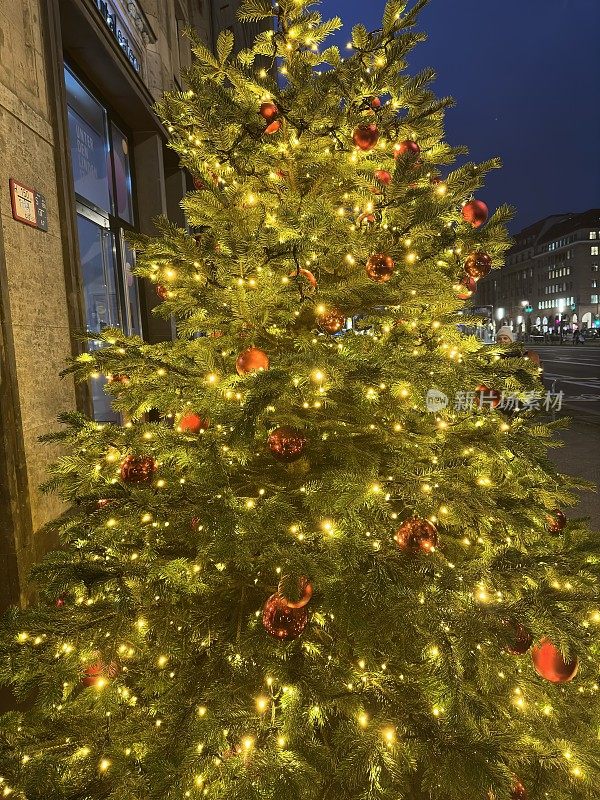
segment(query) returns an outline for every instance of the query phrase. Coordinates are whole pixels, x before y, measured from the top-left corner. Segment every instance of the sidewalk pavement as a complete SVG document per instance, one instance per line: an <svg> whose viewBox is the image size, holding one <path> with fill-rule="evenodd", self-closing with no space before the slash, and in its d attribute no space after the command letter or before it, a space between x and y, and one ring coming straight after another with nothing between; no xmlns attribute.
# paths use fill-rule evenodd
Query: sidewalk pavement
<svg viewBox="0 0 600 800"><path fill-rule="evenodd" d="M596 488L596 492L581 492L579 506L567 510L568 516L591 516L591 526L600 531L600 495L598 491L600 483L600 425L597 421L585 419L573 419L569 429L558 432L558 436L564 443L563 447L550 450L550 456L560 472L583 478L594 483Z"/></svg>

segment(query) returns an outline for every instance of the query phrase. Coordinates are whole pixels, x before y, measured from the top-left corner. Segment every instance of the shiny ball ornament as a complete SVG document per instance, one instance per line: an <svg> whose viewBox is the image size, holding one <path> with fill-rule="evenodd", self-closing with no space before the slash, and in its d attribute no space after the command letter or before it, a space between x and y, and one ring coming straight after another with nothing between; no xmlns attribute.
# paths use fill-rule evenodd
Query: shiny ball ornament
<svg viewBox="0 0 600 800"><path fill-rule="evenodd" d="M368 98L368 102L372 110L377 111L382 108L382 102L380 98L376 96L371 96L373 97Z"/></svg>
<svg viewBox="0 0 600 800"><path fill-rule="evenodd" d="M130 379L128 375L122 374L111 374L107 376L107 380L108 384L128 384Z"/></svg>
<svg viewBox="0 0 600 800"><path fill-rule="evenodd" d="M165 286L161 284L157 284L155 290L157 295L160 299L164 301L168 298L169 290Z"/></svg>
<svg viewBox="0 0 600 800"><path fill-rule="evenodd" d="M113 499L105 498L101 498L96 501L96 506L97 510L102 510L106 508L114 502L114 500Z"/></svg>
<svg viewBox="0 0 600 800"><path fill-rule="evenodd" d="M458 283L453 287L456 292L458 298L462 300L466 300L472 297L475 292L476 292L477 286L475 279L465 274Z"/></svg>
<svg viewBox="0 0 600 800"><path fill-rule="evenodd" d="M514 620L506 620L504 624L507 630L508 640L504 648L507 653L517 656L521 656L527 653L532 646L534 641L533 636L527 628Z"/></svg>
<svg viewBox="0 0 600 800"><path fill-rule="evenodd" d="M374 214L369 212L366 212L359 215L357 219L357 225L361 226L365 226L375 224L376 218Z"/></svg>
<svg viewBox="0 0 600 800"><path fill-rule="evenodd" d="M571 682L576 676L579 668L579 663L576 656L566 663L559 649L548 639L544 638L533 649L531 655L534 667L536 671L541 677L550 682L559 684Z"/></svg>
<svg viewBox="0 0 600 800"><path fill-rule="evenodd" d="M276 104L270 101L264 102L260 105L259 113L268 123L272 122L279 114L279 110Z"/></svg>
<svg viewBox="0 0 600 800"><path fill-rule="evenodd" d="M390 172L386 170L377 170L374 174L375 179L386 186L390 185L392 181L392 176Z"/></svg>
<svg viewBox="0 0 600 800"><path fill-rule="evenodd" d="M262 623L266 631L272 636L280 640L292 640L297 638L302 634L308 623L308 611L306 606L295 608L291 607L285 597L277 593L270 596L263 607Z"/></svg>
<svg viewBox="0 0 600 800"><path fill-rule="evenodd" d="M193 184L195 189L199 191L205 190L207 187L205 183L202 179L198 177L194 177L193 180Z"/></svg>
<svg viewBox="0 0 600 800"><path fill-rule="evenodd" d="M394 145L394 158L398 158L407 154L409 154L416 158L420 155L421 149L417 142L413 140L405 140Z"/></svg>
<svg viewBox="0 0 600 800"><path fill-rule="evenodd" d="M528 796L524 785L518 780L514 782L511 792L511 800L528 800Z"/></svg>
<svg viewBox="0 0 600 800"><path fill-rule="evenodd" d="M566 526L567 522L567 516L559 509L555 509L547 515L547 526L549 533L558 534L562 532Z"/></svg>
<svg viewBox="0 0 600 800"><path fill-rule="evenodd" d="M468 255L464 265L464 271L468 275L476 280L486 277L490 273L492 266L492 259L488 254L482 251L477 251Z"/></svg>
<svg viewBox="0 0 600 800"><path fill-rule="evenodd" d="M264 129L264 133L268 135L272 135L278 132L281 128L281 122L278 120L274 120Z"/></svg>
<svg viewBox="0 0 600 800"><path fill-rule="evenodd" d="M295 278L302 277L309 283L311 287L316 289L318 285L317 280L312 272L303 268L301 268L296 271L290 273L289 278Z"/></svg>
<svg viewBox="0 0 600 800"><path fill-rule="evenodd" d="M489 214L488 206L482 201L478 200L472 200L464 205L461 212L464 220L470 224L475 228L482 226L487 221Z"/></svg>
<svg viewBox="0 0 600 800"><path fill-rule="evenodd" d="M325 333L332 335L341 331L344 327L346 320L345 315L337 309L330 309L318 315L317 320L318 327Z"/></svg>
<svg viewBox="0 0 600 800"><path fill-rule="evenodd" d="M131 484L138 484L151 482L157 467L156 461L151 456L141 456L129 455L123 460L120 470L120 477L123 482Z"/></svg>
<svg viewBox="0 0 600 800"><path fill-rule="evenodd" d="M437 547L439 539L437 529L432 523L425 519L421 518L412 518L404 522L395 534L394 539L400 548L414 553L421 552L426 553L430 553Z"/></svg>
<svg viewBox="0 0 600 800"><path fill-rule="evenodd" d="M82 686L87 687L98 686L101 680L107 681L116 677L120 671L118 663L113 660L107 665L101 659L87 667L84 671L84 676L81 681Z"/></svg>
<svg viewBox="0 0 600 800"><path fill-rule="evenodd" d="M356 127L353 133L353 142L361 151L369 151L375 147L381 136L376 124L371 123L369 124L361 124Z"/></svg>
<svg viewBox="0 0 600 800"><path fill-rule="evenodd" d="M181 417L178 424L178 430L183 433L196 434L206 430L210 427L210 420L199 415L193 412L188 412Z"/></svg>
<svg viewBox="0 0 600 800"><path fill-rule="evenodd" d="M275 429L269 436L267 442L270 451L274 458L285 463L291 463L296 461L301 458L306 448L307 440L303 433L300 430L285 426Z"/></svg>
<svg viewBox="0 0 600 800"><path fill-rule="evenodd" d="M377 283L384 283L390 280L393 274L395 268L395 264L392 258L388 255L379 253L372 255L367 262L366 269L367 275L369 279Z"/></svg>
<svg viewBox="0 0 600 800"><path fill-rule="evenodd" d="M500 405L502 398L502 393L496 390L491 389L485 385L481 384L476 387L475 404L480 408L496 408Z"/></svg>
<svg viewBox="0 0 600 800"><path fill-rule="evenodd" d="M236 363L236 370L241 377L250 373L258 371L265 371L269 369L270 364L270 360L266 352L257 347L250 347L239 354Z"/></svg>

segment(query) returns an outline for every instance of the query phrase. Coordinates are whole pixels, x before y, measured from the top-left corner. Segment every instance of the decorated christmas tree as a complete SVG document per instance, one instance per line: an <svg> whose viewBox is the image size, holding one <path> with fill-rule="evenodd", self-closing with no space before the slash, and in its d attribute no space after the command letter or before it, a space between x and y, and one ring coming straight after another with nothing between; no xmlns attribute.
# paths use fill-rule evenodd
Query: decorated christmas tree
<svg viewBox="0 0 600 800"><path fill-rule="evenodd" d="M102 333L103 347L80 356L71 367L82 382L104 376L123 424L102 424L71 414L58 435L66 455L52 467L47 489L60 491L72 509L54 525L62 542L33 572L39 601L28 610L11 612L2 622L1 682L12 687L17 709L0 718L0 793L29 800L274 800L590 800L598 797L598 549L587 526L560 511L575 503L572 481L554 470L546 455L555 427L524 399L541 390L540 367L514 346L487 345L460 330L465 301L480 278L503 263L509 207L490 215L478 192L497 160L450 169L463 150L443 142L443 117L452 101L432 95L433 72L407 75L406 55L425 37L415 29L420 2L389 1L379 31L356 27L346 55L322 44L342 23L325 21L306 0L246 0L240 17L266 23L252 50L233 55L232 33L222 33L215 56L196 40L196 61L186 76L188 91L167 95L158 109L195 187L183 202L190 230L160 221L160 236L136 240L138 275L153 282L162 301L158 313L178 320L177 341L151 345L112 329Z"/></svg>

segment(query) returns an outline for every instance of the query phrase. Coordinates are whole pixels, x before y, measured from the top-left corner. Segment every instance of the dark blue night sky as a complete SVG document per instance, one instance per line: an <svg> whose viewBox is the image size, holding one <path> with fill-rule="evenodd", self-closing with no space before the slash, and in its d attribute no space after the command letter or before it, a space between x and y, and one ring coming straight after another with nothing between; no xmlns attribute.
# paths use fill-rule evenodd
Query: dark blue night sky
<svg viewBox="0 0 600 800"><path fill-rule="evenodd" d="M498 154L503 160L504 170L492 173L480 195L492 208L505 201L517 207L517 217L512 227L515 231L549 214L600 207L600 0L433 0L421 14L418 29L427 32L429 40L418 47L411 58L411 73L429 65L437 71L436 94L453 96L458 104L447 115L447 140L452 144L468 145L471 159L479 161ZM370 29L379 27L385 0L322 0L321 11L325 18L339 14L345 22L344 34L338 38L345 46L351 26L360 21Z"/></svg>

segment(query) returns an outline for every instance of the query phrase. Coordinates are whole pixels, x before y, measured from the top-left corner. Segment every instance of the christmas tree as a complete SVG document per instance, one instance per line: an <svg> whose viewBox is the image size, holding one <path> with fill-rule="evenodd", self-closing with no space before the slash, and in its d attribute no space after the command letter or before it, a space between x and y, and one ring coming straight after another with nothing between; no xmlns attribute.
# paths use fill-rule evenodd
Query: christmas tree
<svg viewBox="0 0 600 800"><path fill-rule="evenodd" d="M151 345L112 329L102 333L103 347L79 356L71 367L81 381L104 377L124 424L102 424L71 414L58 435L66 455L52 467L47 489L60 491L73 509L54 525L63 543L33 571L39 601L28 610L11 612L3 621L0 682L11 686L18 706L0 721L0 792L30 800L176 800L200 797L233 800L490 800L523 799L582 800L597 797L599 780L597 626L600 622L597 546L587 526L560 511L575 503L572 480L555 472L546 456L555 426L524 400L542 389L539 367L515 346L487 345L459 330L462 310L478 279L502 263L511 209L503 206L492 215L476 193L498 161L449 169L464 151L443 142L443 117L452 101L432 95L433 72L407 75L406 55L425 37L414 29L423 1L388 0L380 30L355 27L348 53L320 46L342 23L324 20L307 0L246 0L240 18L266 23L253 48L234 56L231 32L221 34L215 56L195 40L196 61L186 76L188 91L167 95L158 109L195 187L183 201L190 231L160 220L160 237L137 239L137 274L157 284L160 314L178 320L177 341Z"/></svg>

